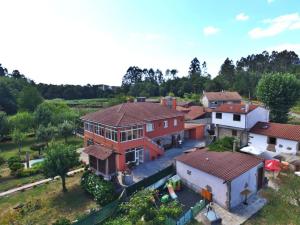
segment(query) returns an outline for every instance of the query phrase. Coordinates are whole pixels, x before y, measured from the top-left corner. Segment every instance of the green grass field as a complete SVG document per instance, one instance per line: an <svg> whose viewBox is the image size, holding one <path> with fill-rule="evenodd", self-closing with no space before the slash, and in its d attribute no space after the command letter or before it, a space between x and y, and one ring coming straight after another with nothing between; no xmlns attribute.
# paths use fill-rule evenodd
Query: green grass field
<svg viewBox="0 0 300 225"><path fill-rule="evenodd" d="M96 203L84 192L80 186L80 180L82 173L80 173L71 177L67 178L66 185L67 183L68 193L62 193L61 188L61 181L59 180L55 181L21 192L5 197L0 198L0 225L13 224L39 224L37 225L51 224L60 217L65 217L73 221L80 216L86 213L87 210L97 207ZM13 208L21 204L25 205L21 209L17 210Z"/></svg>
<svg viewBox="0 0 300 225"><path fill-rule="evenodd" d="M8 142L0 143L0 156L7 160L9 158L13 156L15 156L19 154L18 151L18 147L14 142L10 141ZM21 149L21 157L24 158L25 158L26 152L29 152L30 156L31 160L35 154L36 157L38 153L39 152L31 150L30 147L33 144L37 142L35 137L27 137L24 141L24 142ZM68 138L68 144L76 146L82 145L84 139L74 136ZM64 140L60 138L53 141L58 142L63 142Z"/></svg>

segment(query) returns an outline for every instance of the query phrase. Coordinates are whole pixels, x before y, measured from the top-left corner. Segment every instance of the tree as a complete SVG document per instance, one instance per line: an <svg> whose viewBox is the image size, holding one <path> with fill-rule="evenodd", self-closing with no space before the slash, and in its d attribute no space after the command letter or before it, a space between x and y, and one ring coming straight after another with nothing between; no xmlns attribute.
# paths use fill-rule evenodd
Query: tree
<svg viewBox="0 0 300 225"><path fill-rule="evenodd" d="M189 68L189 75L192 76L192 75L198 73L196 74L201 74L201 65L199 60L195 57L191 62L191 64Z"/></svg>
<svg viewBox="0 0 300 225"><path fill-rule="evenodd" d="M22 132L16 129L15 129L12 134L12 138L14 143L18 146L19 154L20 155L21 155L21 151L22 145L26 137L26 135Z"/></svg>
<svg viewBox="0 0 300 225"><path fill-rule="evenodd" d="M9 125L6 113L2 111L0 111L0 140L1 142L2 138L6 136L9 132Z"/></svg>
<svg viewBox="0 0 300 225"><path fill-rule="evenodd" d="M23 90L19 93L18 98L18 105L21 110L30 111L28 112L33 112L40 103L42 103L43 99L36 87L31 86L27 86L23 88Z"/></svg>
<svg viewBox="0 0 300 225"><path fill-rule="evenodd" d="M235 67L233 63L233 61L228 58L226 58L226 59L222 65L221 64L221 69L219 73L219 75L223 77L225 80L227 84L227 88L231 87L232 83L233 84L235 77Z"/></svg>
<svg viewBox="0 0 300 225"><path fill-rule="evenodd" d="M14 95L12 93L8 85L8 84L1 80L0 81L0 109L8 114L12 114L16 113L17 109L16 99Z"/></svg>
<svg viewBox="0 0 300 225"><path fill-rule="evenodd" d="M58 126L58 131L60 136L61 136L65 139L65 143L67 143L67 138L72 135L75 129L74 124L72 122L68 121L64 121L63 123Z"/></svg>
<svg viewBox="0 0 300 225"><path fill-rule="evenodd" d="M281 123L287 122L288 118L288 113L290 109L296 102L299 98L300 94L300 82L294 75L286 73L274 73L272 74L265 74L258 84L257 89L257 95L258 99L262 101L270 110L270 115L271 121L278 122L283 122Z"/></svg>
<svg viewBox="0 0 300 225"><path fill-rule="evenodd" d="M44 172L46 176L51 177L60 176L62 181L62 188L63 192L67 192L66 183L66 178L67 174L69 171L71 169L79 163L79 154L74 150L72 146L68 146L63 144L58 143L54 143L47 149L44 162Z"/></svg>
<svg viewBox="0 0 300 225"><path fill-rule="evenodd" d="M10 126L13 130L16 129L22 132L27 132L31 131L34 127L34 119L33 114L32 114L28 112L18 112L18 113L14 115L9 118L9 124Z"/></svg>
<svg viewBox="0 0 300 225"><path fill-rule="evenodd" d="M0 64L0 78L2 76L6 76L7 74L7 69L3 67L2 68L2 64Z"/></svg>
<svg viewBox="0 0 300 225"><path fill-rule="evenodd" d="M48 145L48 143L54 138L57 133L57 128L49 124L48 126L40 125L37 130L36 133L36 137L38 141L46 142L47 147Z"/></svg>

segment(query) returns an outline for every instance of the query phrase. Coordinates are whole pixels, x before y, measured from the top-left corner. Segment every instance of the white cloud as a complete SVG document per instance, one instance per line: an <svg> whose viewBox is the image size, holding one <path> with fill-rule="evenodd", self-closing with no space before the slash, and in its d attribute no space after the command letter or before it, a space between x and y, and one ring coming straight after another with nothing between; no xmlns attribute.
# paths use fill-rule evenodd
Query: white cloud
<svg viewBox="0 0 300 225"><path fill-rule="evenodd" d="M270 4L274 2L276 0L268 0L266 1Z"/></svg>
<svg viewBox="0 0 300 225"><path fill-rule="evenodd" d="M236 15L235 19L239 21L245 21L249 19L249 16L242 12L243 13L239 13L241 14Z"/></svg>
<svg viewBox="0 0 300 225"><path fill-rule="evenodd" d="M300 29L300 15L297 13L292 13L294 14L289 14L280 16L272 19L267 19L263 21L263 23L268 25L268 27L264 28L259 27L255 28L250 31L249 32L250 37L253 38L259 38L275 36L287 30L291 30Z"/></svg>
<svg viewBox="0 0 300 225"><path fill-rule="evenodd" d="M300 54L300 43L296 44L289 43L286 43L282 44L275 46L267 48L268 51L281 51L285 50L292 51L296 52L299 56Z"/></svg>
<svg viewBox="0 0 300 225"><path fill-rule="evenodd" d="M220 30L221 29L212 26L208 26L204 28L203 31L204 35L209 36L207 35L212 35L217 34Z"/></svg>

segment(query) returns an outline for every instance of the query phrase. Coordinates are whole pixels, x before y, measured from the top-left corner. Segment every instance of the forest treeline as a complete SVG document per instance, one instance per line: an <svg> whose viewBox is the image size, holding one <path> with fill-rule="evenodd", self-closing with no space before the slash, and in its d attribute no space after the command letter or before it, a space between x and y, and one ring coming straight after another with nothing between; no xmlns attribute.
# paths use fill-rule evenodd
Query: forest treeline
<svg viewBox="0 0 300 225"><path fill-rule="evenodd" d="M298 56L294 51L284 51L280 52L274 51L270 53L266 51L259 54L253 54L241 58L236 62L227 58L221 66L218 75L213 78L207 71L208 66L205 61L202 62L196 58L192 59L190 66L187 70L186 76L178 77L178 71L171 68L163 72L159 69L147 69L136 66L130 66L123 76L122 85L118 88L111 88L101 85L59 85L39 83L37 84L32 80L29 79L18 70L14 70L10 72L4 66L0 64L0 109L11 115L23 107L21 104L23 99L35 95L37 96L35 101L39 101L40 98L49 99L59 98L70 99L85 99L92 98L113 97L122 95L131 96L164 96L170 93L181 97L189 93L200 94L204 91L234 90L247 97L256 98L256 86L264 74L277 72L294 74L300 80L300 61ZM30 109L30 101L26 107Z"/></svg>

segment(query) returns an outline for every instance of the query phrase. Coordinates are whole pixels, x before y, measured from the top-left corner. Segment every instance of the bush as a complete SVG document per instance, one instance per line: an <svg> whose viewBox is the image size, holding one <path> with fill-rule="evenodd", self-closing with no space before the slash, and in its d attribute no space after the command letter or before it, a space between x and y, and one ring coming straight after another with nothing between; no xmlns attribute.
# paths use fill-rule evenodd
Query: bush
<svg viewBox="0 0 300 225"><path fill-rule="evenodd" d="M71 225L71 221L65 218L61 218L59 219L55 222L51 225Z"/></svg>
<svg viewBox="0 0 300 225"><path fill-rule="evenodd" d="M225 137L223 138L218 140L214 142L208 146L209 150L214 151L222 152L225 151L231 151L233 150L233 146L234 138L232 137Z"/></svg>
<svg viewBox="0 0 300 225"><path fill-rule="evenodd" d="M1 156L0 157L0 166L4 164L5 163L5 159Z"/></svg>
<svg viewBox="0 0 300 225"><path fill-rule="evenodd" d="M96 175L88 171L85 171L81 179L81 185L83 189L91 195L92 195L99 205L103 206L111 202L116 199L117 196L113 185L112 182L106 181L102 179Z"/></svg>
<svg viewBox="0 0 300 225"><path fill-rule="evenodd" d="M21 162L20 163L22 162L20 157L18 156L13 156L8 159L8 163L9 169L12 165L13 164L17 162Z"/></svg>
<svg viewBox="0 0 300 225"><path fill-rule="evenodd" d="M30 168L26 169L21 169L16 171L15 176L20 177L18 178L32 176L43 172L42 164L40 165L35 166L37 165L35 165Z"/></svg>

